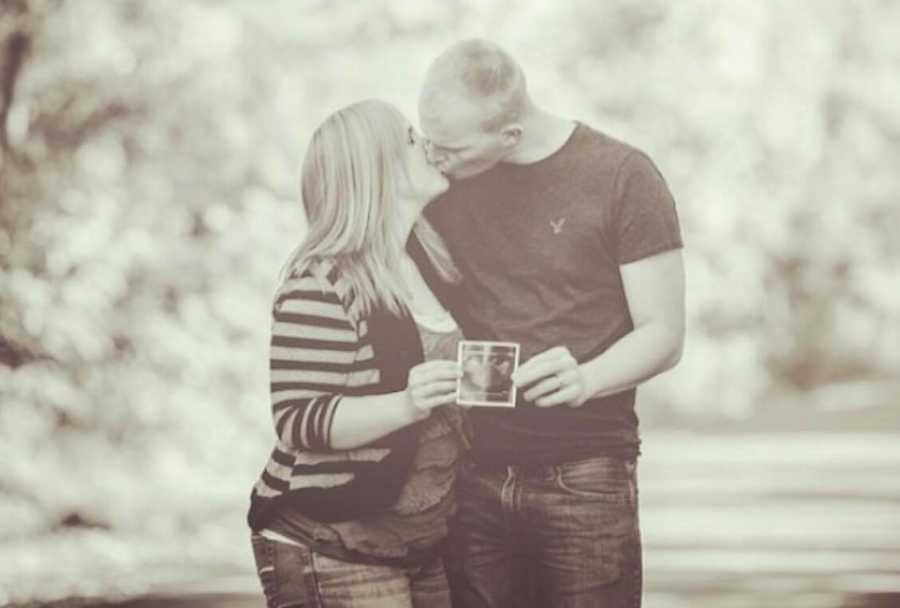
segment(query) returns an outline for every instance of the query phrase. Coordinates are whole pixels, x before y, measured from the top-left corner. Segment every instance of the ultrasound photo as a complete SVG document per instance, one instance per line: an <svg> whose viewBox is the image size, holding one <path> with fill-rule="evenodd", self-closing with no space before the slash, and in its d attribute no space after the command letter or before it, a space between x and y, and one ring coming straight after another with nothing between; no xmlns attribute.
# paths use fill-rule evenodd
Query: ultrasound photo
<svg viewBox="0 0 900 608"><path fill-rule="evenodd" d="M458 383L458 403L465 405L473 405L511 407L515 406L516 388L511 377L518 364L519 345L515 343L478 341L460 341L458 349L458 357L463 373Z"/></svg>

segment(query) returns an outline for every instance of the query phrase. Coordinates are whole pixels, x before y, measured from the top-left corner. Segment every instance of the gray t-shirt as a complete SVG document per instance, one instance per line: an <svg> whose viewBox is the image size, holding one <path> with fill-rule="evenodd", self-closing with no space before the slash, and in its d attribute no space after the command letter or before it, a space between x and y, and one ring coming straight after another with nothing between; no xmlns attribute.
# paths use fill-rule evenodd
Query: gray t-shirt
<svg viewBox="0 0 900 608"><path fill-rule="evenodd" d="M526 166L501 163L483 174L453 183L449 191L427 208L426 213L445 240L465 279L456 298L447 303L469 339L508 341L521 344L521 362L553 346L565 345L580 362L598 355L633 329L619 270L621 265L683 246L675 204L661 173L644 153L579 123L568 141L551 156ZM476 459L499 464L553 463L597 455L636 456L639 446L633 389L586 403L580 408L534 408L521 400L513 410L473 408Z"/></svg>

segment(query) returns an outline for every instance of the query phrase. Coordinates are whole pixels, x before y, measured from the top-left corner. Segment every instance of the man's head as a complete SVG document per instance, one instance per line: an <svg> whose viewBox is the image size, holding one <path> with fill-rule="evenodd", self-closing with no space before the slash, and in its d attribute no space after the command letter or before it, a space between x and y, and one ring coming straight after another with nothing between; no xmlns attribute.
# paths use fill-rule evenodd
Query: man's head
<svg viewBox="0 0 900 608"><path fill-rule="evenodd" d="M520 142L523 129L522 122L530 108L525 78L520 67L511 56L494 44L476 38L455 44L434 60L427 73L418 104L422 128L429 141L430 159L444 172L456 179L463 179L485 171L508 156Z"/></svg>

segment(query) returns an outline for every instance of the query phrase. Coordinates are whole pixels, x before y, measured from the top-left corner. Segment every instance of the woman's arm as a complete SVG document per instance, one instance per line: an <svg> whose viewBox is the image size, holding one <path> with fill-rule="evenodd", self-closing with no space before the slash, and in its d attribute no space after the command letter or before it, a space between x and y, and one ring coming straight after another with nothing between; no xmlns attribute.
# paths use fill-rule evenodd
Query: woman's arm
<svg viewBox="0 0 900 608"><path fill-rule="evenodd" d="M402 427L428 417L434 407L455 402L456 396L456 380L459 375L459 367L455 361L435 360L419 364L410 370L407 389L400 392L362 397L344 397L335 414L330 445L334 449L353 449L364 445Z"/></svg>
<svg viewBox="0 0 900 608"><path fill-rule="evenodd" d="M431 362L412 368L408 390L378 395L351 396L346 393L377 382L378 376L371 353L365 353L355 328L338 295L332 291L322 291L322 283L310 274L289 280L281 290L273 315L270 362L272 410L276 432L282 444L293 449L328 450L343 450L361 447L413 422L427 417L431 408L453 400L456 374L455 362Z"/></svg>

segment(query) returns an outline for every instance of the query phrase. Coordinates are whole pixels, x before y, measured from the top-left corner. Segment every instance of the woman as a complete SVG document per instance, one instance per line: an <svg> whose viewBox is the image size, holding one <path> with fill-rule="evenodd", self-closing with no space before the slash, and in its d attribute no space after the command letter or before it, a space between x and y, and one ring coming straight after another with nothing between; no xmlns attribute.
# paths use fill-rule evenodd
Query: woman
<svg viewBox="0 0 900 608"><path fill-rule="evenodd" d="M309 226L308 236L288 260L274 303L270 369L273 419L278 440L266 467L253 489L248 519L259 576L270 608L287 606L346 607L450 606L440 547L453 508L454 465L465 444L461 414L454 404L459 368L454 359L459 330L428 287L439 291L459 277L438 235L419 217L423 207L447 188L447 179L427 162L423 144L413 127L391 105L370 99L337 111L317 129L309 146L302 173L302 198Z"/></svg>

